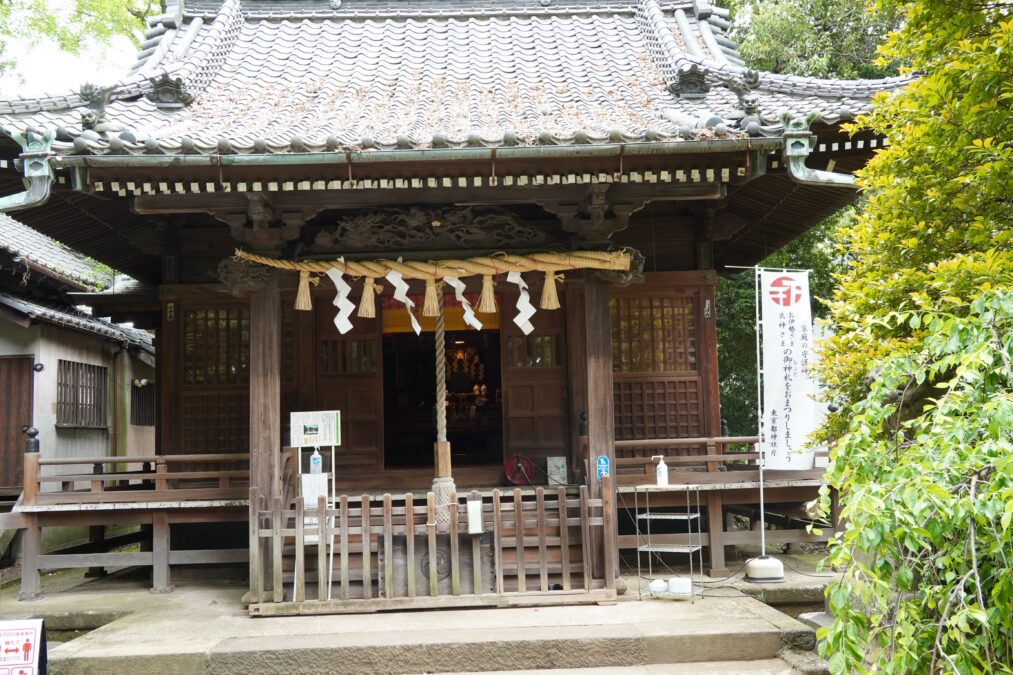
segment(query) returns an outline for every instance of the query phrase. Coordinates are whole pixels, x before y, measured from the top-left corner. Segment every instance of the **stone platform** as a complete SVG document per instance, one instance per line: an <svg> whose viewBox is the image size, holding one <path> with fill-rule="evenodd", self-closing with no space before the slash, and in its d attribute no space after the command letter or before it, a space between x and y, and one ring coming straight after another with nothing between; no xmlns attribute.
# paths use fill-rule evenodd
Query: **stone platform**
<svg viewBox="0 0 1013 675"><path fill-rule="evenodd" d="M114 577L86 582L31 602L16 602L10 589L0 596L0 614L5 618L35 616L48 618L50 627L88 628L88 623L105 625L50 650L50 672L79 674L123 672L148 673L400 673L578 669L570 672L605 673L716 672L797 673L777 656L784 649L811 649L815 635L805 625L753 598L742 595L697 598L693 603L680 599L638 599L630 595L613 606L597 606L427 611L363 615L251 618L240 604L246 585L224 580L181 582L172 594L151 595L144 581Z"/></svg>

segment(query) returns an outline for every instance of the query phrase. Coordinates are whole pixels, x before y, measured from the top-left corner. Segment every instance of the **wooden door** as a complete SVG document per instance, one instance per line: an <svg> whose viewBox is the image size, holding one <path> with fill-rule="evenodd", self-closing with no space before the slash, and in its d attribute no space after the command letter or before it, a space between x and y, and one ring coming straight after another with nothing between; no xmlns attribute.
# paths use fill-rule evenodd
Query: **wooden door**
<svg viewBox="0 0 1013 675"><path fill-rule="evenodd" d="M565 345L565 307L555 310L538 310L531 319L534 329L530 335L525 335L515 323L517 292L500 293L502 372L504 397L503 408L506 458L518 454L531 457L539 468L545 469L545 456L570 456L568 423L569 415ZM540 289L532 289L531 298L537 309ZM545 475L531 477L535 484L545 484Z"/></svg>
<svg viewBox="0 0 1013 675"><path fill-rule="evenodd" d="M0 357L0 390L4 397L4 405L0 406L0 468L0 488L18 488L22 487L24 449L26 437L22 429L33 424L32 406L33 394L33 357L29 356L17 357Z"/></svg>
<svg viewBox="0 0 1013 675"><path fill-rule="evenodd" d="M382 303L377 302L377 318L369 319L352 316L353 329L343 336L338 332L333 322L335 311L331 303L318 300L314 305L316 317L315 345L316 383L316 410L341 410L341 447L337 449L336 463L339 470L348 471L378 470L383 468L383 441L382 354L381 329ZM357 305L359 298L351 298Z"/></svg>
<svg viewBox="0 0 1013 675"><path fill-rule="evenodd" d="M716 338L713 302L713 279L702 272L648 274L645 284L613 289L611 304L613 372L616 440L628 440L713 436L719 432L717 391ZM672 454L694 454L692 449L680 448Z"/></svg>

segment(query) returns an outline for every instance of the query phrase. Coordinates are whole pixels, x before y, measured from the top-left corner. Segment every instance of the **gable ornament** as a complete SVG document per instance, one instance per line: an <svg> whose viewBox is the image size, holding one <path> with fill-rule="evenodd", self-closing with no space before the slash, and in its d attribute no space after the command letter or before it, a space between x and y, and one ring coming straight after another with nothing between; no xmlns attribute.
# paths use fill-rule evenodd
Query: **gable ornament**
<svg viewBox="0 0 1013 675"><path fill-rule="evenodd" d="M677 70L676 81L670 85L669 90L674 94L686 100L703 100L710 89L706 78L708 70L695 63Z"/></svg>
<svg viewBox="0 0 1013 675"><path fill-rule="evenodd" d="M146 99L154 103L159 110L175 110L183 108L194 100L194 95L188 91L182 78L172 76L164 72L159 76L148 79L153 88L145 95Z"/></svg>

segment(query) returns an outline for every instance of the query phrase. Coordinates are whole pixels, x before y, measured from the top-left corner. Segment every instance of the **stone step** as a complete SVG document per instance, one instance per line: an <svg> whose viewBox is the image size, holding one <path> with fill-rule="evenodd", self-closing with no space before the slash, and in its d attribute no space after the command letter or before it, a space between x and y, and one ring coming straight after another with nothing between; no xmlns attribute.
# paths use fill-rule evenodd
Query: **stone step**
<svg viewBox="0 0 1013 675"><path fill-rule="evenodd" d="M774 663L783 648L812 648L814 633L801 623L749 597L707 597L691 602L679 600L624 600L609 606L555 607L406 612L378 614L252 619L224 605L207 605L207 596L197 596L193 602L177 589L163 608L147 607L51 651L50 673L169 672L239 674L277 673L466 672L603 668L610 672L658 672L798 673L785 662ZM714 666L731 661L736 667Z"/></svg>
<svg viewBox="0 0 1013 675"><path fill-rule="evenodd" d="M537 674L550 675L709 675L801 675L790 664L779 658L747 661L719 661L688 664L681 663L658 664L597 668L571 668L547 670L502 671L496 675L533 675ZM452 673L446 675L474 675L475 671Z"/></svg>

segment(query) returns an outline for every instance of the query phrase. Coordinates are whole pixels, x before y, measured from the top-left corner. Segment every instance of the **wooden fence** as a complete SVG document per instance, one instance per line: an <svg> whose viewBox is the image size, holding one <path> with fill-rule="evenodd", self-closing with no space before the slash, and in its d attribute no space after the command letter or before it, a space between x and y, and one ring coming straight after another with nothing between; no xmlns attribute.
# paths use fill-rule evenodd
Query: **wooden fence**
<svg viewBox="0 0 1013 675"><path fill-rule="evenodd" d="M274 499L270 503L252 487L250 495L251 614L256 616L356 612L460 606L496 606L609 602L615 599L615 570L612 555L605 556L605 578L594 578L595 539L614 547L614 510L604 509L602 499L591 499L586 486L571 488L479 492L450 496L450 506L437 507L433 493L351 497L344 494L330 507L322 497L314 509L305 509L301 500ZM469 502L480 504L480 528L469 529Z"/></svg>

